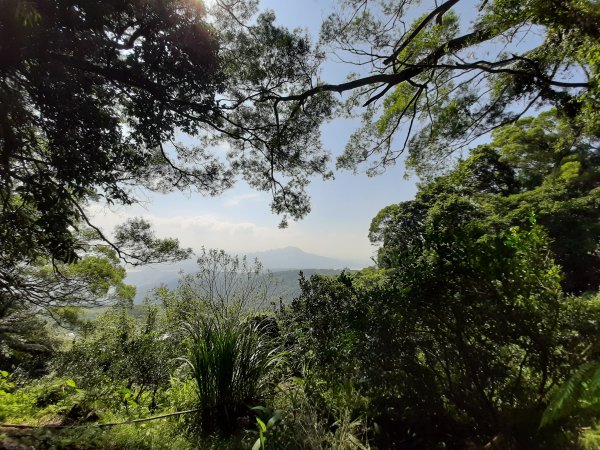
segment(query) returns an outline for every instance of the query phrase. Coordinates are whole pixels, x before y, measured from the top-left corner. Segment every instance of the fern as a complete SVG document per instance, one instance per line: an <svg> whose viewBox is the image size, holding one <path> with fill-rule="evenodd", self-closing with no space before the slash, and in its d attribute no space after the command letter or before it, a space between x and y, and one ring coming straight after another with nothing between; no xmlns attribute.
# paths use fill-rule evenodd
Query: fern
<svg viewBox="0 0 600 450"><path fill-rule="evenodd" d="M560 387L551 400L549 405L542 416L540 427L545 427L561 419L566 418L582 408L584 402L587 401L589 408L590 404L595 404L594 399L600 392L600 362L588 362L577 369L575 373Z"/></svg>

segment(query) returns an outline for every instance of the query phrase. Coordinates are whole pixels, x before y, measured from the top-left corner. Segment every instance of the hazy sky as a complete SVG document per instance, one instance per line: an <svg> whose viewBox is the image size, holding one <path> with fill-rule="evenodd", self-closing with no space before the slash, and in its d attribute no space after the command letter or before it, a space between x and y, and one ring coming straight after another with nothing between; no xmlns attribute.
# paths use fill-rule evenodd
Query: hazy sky
<svg viewBox="0 0 600 450"><path fill-rule="evenodd" d="M106 231L129 216L144 216L153 222L158 235L178 237L183 245L197 249L201 247L220 248L233 253L253 252L288 246L296 246L308 252L336 258L368 259L374 251L367 238L370 221L380 209L390 204L411 199L416 192L415 179L405 180L402 162L384 174L370 179L367 175L336 171L335 180L325 182L315 179L308 190L312 200L312 212L303 220L290 223L287 229L278 229L280 218L270 213L270 195L252 190L242 182L219 198L207 198L197 194L174 193L165 195L143 194L148 201L144 207L122 208L117 210L97 207L93 208L96 222ZM261 9L269 8L275 11L278 23L291 28L305 28L316 37L322 20L332 9L334 3L329 0L262 0ZM336 120L323 127L323 142L334 158L341 153L350 135L359 123L347 120ZM324 78L330 81L343 81L349 68L330 62L325 68ZM433 7L433 1L426 0L421 3L422 8ZM471 15L476 11L458 10L462 17Z"/></svg>

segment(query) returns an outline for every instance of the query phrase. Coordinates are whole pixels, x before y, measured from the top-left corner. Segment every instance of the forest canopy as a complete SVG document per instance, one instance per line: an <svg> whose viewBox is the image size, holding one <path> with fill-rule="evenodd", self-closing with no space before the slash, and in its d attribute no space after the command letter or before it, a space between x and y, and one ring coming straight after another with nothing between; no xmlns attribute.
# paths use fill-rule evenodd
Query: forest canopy
<svg viewBox="0 0 600 450"><path fill-rule="evenodd" d="M600 410L600 121L599 117L600 6L593 0L447 0L443 2L344 0L323 21L318 37L279 25L274 12L262 9L256 0L107 0L0 0L0 299L0 424L0 447L15 439L36 446L76 448L431 449L592 449L599 438ZM159 238L146 220L133 218L110 232L99 228L88 212L91 204L133 206L140 192L190 191L200 195L219 195L241 180L272 197L271 208L286 224L311 212L307 188L313 178L331 179L335 170L363 171L375 176L397 162L419 177L415 198L386 206L372 220L368 235L377 250L374 266L332 277L299 275L300 293L288 303L278 295L273 277L257 263L218 250L202 250L196 273L183 276L176 287L158 286L141 305L134 305L135 288L126 284L126 266L181 261L193 254L175 238ZM360 119L336 162L320 140L323 124L341 118ZM327 80L323 74L333 59L344 68L344 80ZM17 437L16 425L34 429Z"/></svg>
<svg viewBox="0 0 600 450"><path fill-rule="evenodd" d="M449 0L426 12L411 24L401 18L418 7L410 2L343 2L339 11L325 19L318 42L313 43L305 32L277 26L273 12L259 12L256 1L216 1L208 10L198 1L102 2L102 7L85 2L39 2L3 0L4 15L0 24L2 69L2 228L20 231L12 251L24 256L39 247L60 259L71 259L77 246L70 229L85 217L85 203L91 200L127 204L137 201L133 187L140 186L153 190L193 189L205 194L219 194L241 176L255 189L271 192L273 212L299 220L311 210L305 189L313 175L331 177L330 156L320 142L320 126L326 121L341 115L359 115L364 125L352 136L336 167L355 170L365 162L371 175L377 173L406 154L408 166L424 177L439 170L455 152L497 127L512 122L540 107L555 107L575 131L597 136L598 7L594 2L535 0L520 2L482 2L470 24L455 11L465 1ZM321 78L321 68L332 56L348 62L348 81L335 84ZM197 145L184 147L176 138L179 131L196 137ZM220 142L228 145L226 159L216 155L209 147Z"/></svg>

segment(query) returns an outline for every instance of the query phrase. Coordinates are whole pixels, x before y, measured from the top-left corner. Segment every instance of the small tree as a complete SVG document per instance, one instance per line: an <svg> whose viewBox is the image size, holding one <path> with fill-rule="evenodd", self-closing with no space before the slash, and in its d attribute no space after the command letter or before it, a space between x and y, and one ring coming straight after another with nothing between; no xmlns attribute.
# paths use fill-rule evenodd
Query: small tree
<svg viewBox="0 0 600 450"><path fill-rule="evenodd" d="M107 399L126 406L142 404L152 410L157 406L158 395L162 389L168 387L171 374L177 365L175 361L178 345L166 332L162 325L157 307L147 304L142 320L133 319L126 306L117 306L110 309L104 314L87 325L85 336L77 339L69 350L60 355L55 364L58 371L75 379L79 387L86 389L90 399Z"/></svg>
<svg viewBox="0 0 600 450"><path fill-rule="evenodd" d="M155 295L162 301L165 307L171 333L186 344L186 355L183 359L190 369L197 386L202 430L207 433L215 431L228 434L236 430L236 419L249 412L249 408L270 394L270 368L279 361L278 345L273 336L272 323L256 317L256 313L268 307L269 302L276 299L277 286L272 274L263 272L260 262L249 263L247 259L229 255L223 251L204 249L198 259L198 271L182 277L178 286L173 292L164 287L155 291Z"/></svg>
<svg viewBox="0 0 600 450"><path fill-rule="evenodd" d="M236 319L240 321L252 314L268 308L271 303L278 300L278 284L271 273L263 271L262 266L257 260L249 262L246 257L232 256L221 250L203 249L197 261L198 269L194 273L183 275L177 288L171 291L163 287L154 291L155 297L163 303L174 328L184 323L194 324L208 315L218 322Z"/></svg>

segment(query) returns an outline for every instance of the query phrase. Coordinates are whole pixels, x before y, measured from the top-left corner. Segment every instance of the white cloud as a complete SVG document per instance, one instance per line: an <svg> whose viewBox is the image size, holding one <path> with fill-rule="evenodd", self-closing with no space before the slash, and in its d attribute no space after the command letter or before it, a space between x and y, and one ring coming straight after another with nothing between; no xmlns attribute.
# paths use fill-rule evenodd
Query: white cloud
<svg viewBox="0 0 600 450"><path fill-rule="evenodd" d="M183 216L164 217L148 215L143 217L154 224L157 230L171 230L186 233L190 232L195 233L200 232L225 234L230 236L240 234L250 234L255 233L261 228L251 222L242 222L236 223L220 219L211 215Z"/></svg>
<svg viewBox="0 0 600 450"><path fill-rule="evenodd" d="M256 193L248 193L235 196L230 198L225 201L225 206L231 206L229 207L238 206L241 202L245 201L250 200L255 200L260 198L260 194L255 192Z"/></svg>
<svg viewBox="0 0 600 450"><path fill-rule="evenodd" d="M289 246L298 247L307 252L337 258L360 259L368 258L372 252L371 246L362 233L358 234L350 230L321 230L317 232L305 229L302 222L292 222L287 229L280 229L275 226L264 226L248 221L238 222L212 214L162 216L148 211L133 211L129 209L117 210L95 205L87 209L93 222L108 234L118 224L133 216L142 217L152 223L158 237L177 237L183 247L190 247L197 251L202 247L223 249L231 253L243 253L267 250Z"/></svg>

